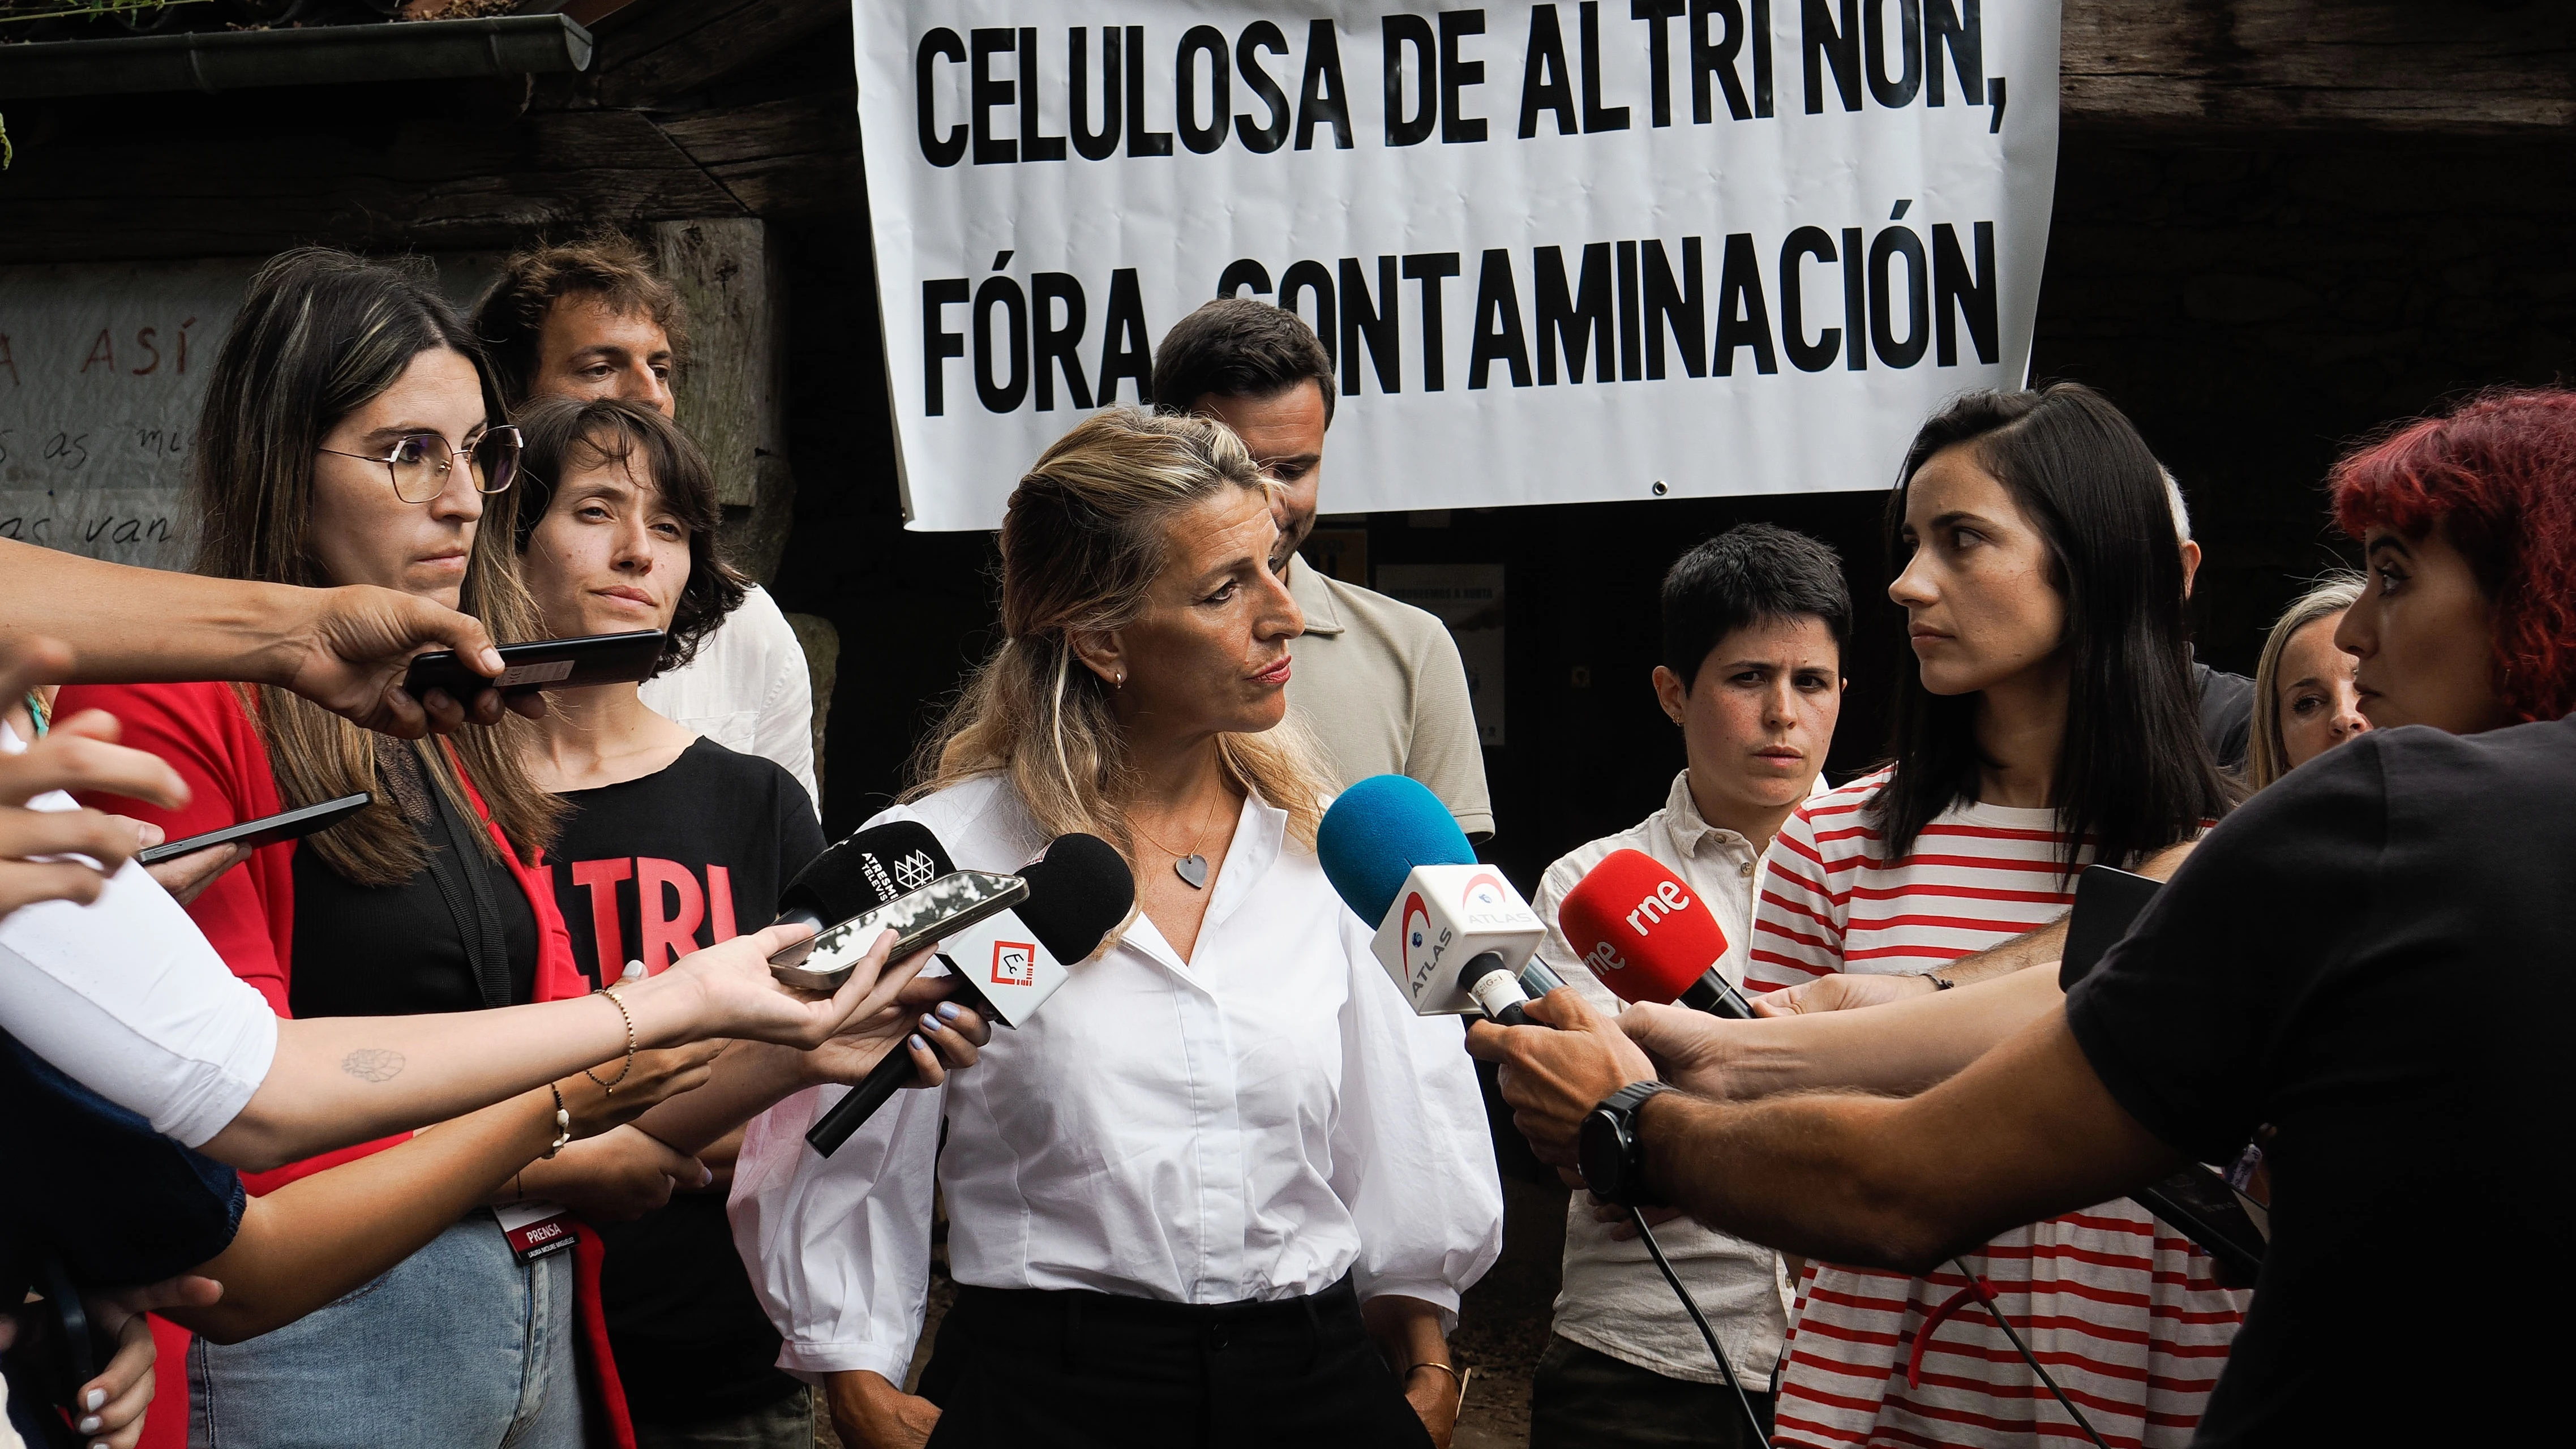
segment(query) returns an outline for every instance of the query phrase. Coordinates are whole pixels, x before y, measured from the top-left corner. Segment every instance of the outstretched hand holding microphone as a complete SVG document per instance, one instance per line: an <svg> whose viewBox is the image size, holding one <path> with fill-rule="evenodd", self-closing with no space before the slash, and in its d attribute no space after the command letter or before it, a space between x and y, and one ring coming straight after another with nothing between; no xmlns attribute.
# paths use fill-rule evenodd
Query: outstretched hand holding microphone
<svg viewBox="0 0 2576 1449"><path fill-rule="evenodd" d="M1533 957L1545 927L1496 869L1479 863L1446 807L1420 782L1391 774L1361 780L1337 797L1318 827L1317 855L1336 892L1364 922L1378 922L1372 951L1417 1013L1480 1016L1468 1029L1471 1054L1503 1065L1505 1096L1516 1108L1515 1124L1573 1182L1573 1138L1581 1117L1536 1116L1540 1102L1564 1100L1570 1087L1588 1104L1657 1073L1646 1055ZM1750 1016L1741 996L1715 968L1727 945L1714 916L1660 865L1640 852L1622 850L1594 869L1566 898L1559 921L1576 950L1624 1000L1685 1003L1723 1015ZM1515 1077L1544 1078L1555 1091L1514 1095Z"/></svg>
<svg viewBox="0 0 2576 1449"><path fill-rule="evenodd" d="M707 1086L658 1106L635 1125L680 1154L694 1154L777 1101L808 1086L889 1080L886 1094L903 1085L939 1086L949 1070L973 1066L990 1033L991 1017L958 996L955 978L919 976L934 954L929 941L892 963L886 958L900 944L896 930L863 927L861 918L946 873L946 854L930 830L912 821L892 821L860 831L818 855L781 893L778 922L761 933L757 988L784 1002L838 1002L860 988L833 1032L811 1046L746 1043L726 1051ZM819 970L798 980L839 982L826 991L783 987L777 979L783 961Z"/></svg>
<svg viewBox="0 0 2576 1449"><path fill-rule="evenodd" d="M930 982L965 1003L975 1019L1014 1027L1030 1019L1067 979L1067 966L1091 956L1107 933L1127 917L1134 904L1134 881L1125 860L1107 841L1079 832L1060 837L1014 877L957 871L933 833L916 821L892 821L868 834L906 832L905 879L918 881L925 912L944 909L935 903L942 883L967 882L973 895L1000 890L940 930L939 955L951 972ZM828 1157L898 1090L911 1085L936 1086L942 1080L916 1052L911 1060L889 1055L807 1131L807 1140L816 1152ZM827 931L800 967L814 968L829 948ZM901 906L881 891L871 906Z"/></svg>
<svg viewBox="0 0 2576 1449"><path fill-rule="evenodd" d="M1545 1101L1601 1102L1658 1076L1646 1054L1533 957L1545 927L1496 869L1478 863L1450 813L1427 788L1404 776L1360 780L1336 799L1318 827L1317 855L1335 890L1363 921L1379 921L1372 951L1418 1014L1470 1013L1469 1051L1500 1066L1499 1081L1519 1127L1571 1184L1587 1182L1572 1170L1574 1123L1557 1124L1528 1110ZM1566 897L1558 921L1577 951L1628 1001L1675 1001L1728 1016L1749 1017L1751 1011L1715 966L1727 944L1713 916L1648 855L1622 850L1596 868ZM1699 1309L1655 1242L1645 1209L1623 1195L1620 1205L1706 1341L1758 1443L1768 1434Z"/></svg>
<svg viewBox="0 0 2576 1449"><path fill-rule="evenodd" d="M1557 920L1570 948L1616 996L1632 1004L1677 1005L1728 1019L1752 1019L1752 1009L1718 966L1729 945L1714 915L1669 869L1642 852L1631 849L1613 852L1566 893ZM1514 1122L1538 1153L1574 1183L1576 1135L1589 1106L1634 1082L1657 1080L1656 1065L1615 1020L1603 1017L1570 991L1551 994L1525 1008L1530 1020L1555 1032L1507 1032L1487 1025L1470 1028L1469 1052L1497 1064L1505 1101L1514 1107ZM1565 1102L1587 1103L1586 1111L1568 1112Z"/></svg>

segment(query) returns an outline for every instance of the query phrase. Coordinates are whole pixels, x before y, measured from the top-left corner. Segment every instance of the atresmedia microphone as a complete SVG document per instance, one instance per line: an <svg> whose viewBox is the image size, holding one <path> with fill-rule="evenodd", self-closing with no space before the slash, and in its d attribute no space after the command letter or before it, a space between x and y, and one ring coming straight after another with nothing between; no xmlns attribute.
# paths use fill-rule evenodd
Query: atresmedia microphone
<svg viewBox="0 0 2576 1449"><path fill-rule="evenodd" d="M1089 957L1106 933L1127 916L1134 902L1133 874L1115 848L1096 836L1076 833L1056 838L1041 857L1017 872L1029 892L1019 905L942 936L938 955L958 984L953 997L1000 1026L1016 1028L1028 1021L1067 979L1066 965ZM914 1064L906 1054L892 1052L808 1131L807 1142L827 1157L915 1075ZM921 830L941 874L949 873L947 855L925 828Z"/></svg>
<svg viewBox="0 0 2576 1449"><path fill-rule="evenodd" d="M1751 1005L1717 967L1729 947L1722 929L1706 906L1660 862L1641 851L1626 848L1610 854L1565 895L1557 921L1570 947L1612 992L1626 1002L1675 1003L1726 1018L1751 1019Z"/></svg>
<svg viewBox="0 0 2576 1449"><path fill-rule="evenodd" d="M1318 825L1317 852L1323 869L1339 896L1364 921L1377 925L1372 951L1419 1015L1480 1012L1507 1025L1525 1022L1522 1005L1557 982L1533 957L1545 928L1496 868L1479 863L1447 807L1421 783L1397 774L1363 779L1340 794ZM1539 975L1524 983L1525 966Z"/></svg>
<svg viewBox="0 0 2576 1449"><path fill-rule="evenodd" d="M946 854L935 834L915 820L897 820L861 830L817 855L782 892L778 907L777 924L801 923L818 930L866 914L951 871Z"/></svg>

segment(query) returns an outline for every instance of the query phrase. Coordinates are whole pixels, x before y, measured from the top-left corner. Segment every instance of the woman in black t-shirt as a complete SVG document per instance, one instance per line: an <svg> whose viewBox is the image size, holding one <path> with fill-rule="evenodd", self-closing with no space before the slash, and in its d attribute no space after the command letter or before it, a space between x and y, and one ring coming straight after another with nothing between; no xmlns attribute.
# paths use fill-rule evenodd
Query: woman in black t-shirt
<svg viewBox="0 0 2576 1449"><path fill-rule="evenodd" d="M816 1080L856 1080L897 1037L907 1035L926 1082L940 1079L928 1042L967 1062L981 1031L971 1014L935 1000L935 983L920 983L910 1000L943 1012L811 1055L735 1047L688 1111L651 1114L590 1144L586 1175L562 1189L593 1222L609 1218L602 1289L610 1337L641 1449L690 1444L810 1446L812 1412L803 1386L773 1367L781 1343L755 1299L726 1225L725 1194L743 1120L789 1091ZM782 887L825 847L813 805L795 778L767 759L735 753L650 710L631 683L553 693L530 770L570 808L552 856L553 882L578 962L601 982L658 974L679 956L768 923ZM548 400L521 415L527 467L519 537L524 575L549 634L559 637L662 628L670 635L660 669L681 665L744 594L744 582L713 549L719 506L705 459L658 411L625 402ZM709 1171L677 1183L662 1170L671 1150L697 1154ZM528 1193L561 1195L532 1168Z"/></svg>

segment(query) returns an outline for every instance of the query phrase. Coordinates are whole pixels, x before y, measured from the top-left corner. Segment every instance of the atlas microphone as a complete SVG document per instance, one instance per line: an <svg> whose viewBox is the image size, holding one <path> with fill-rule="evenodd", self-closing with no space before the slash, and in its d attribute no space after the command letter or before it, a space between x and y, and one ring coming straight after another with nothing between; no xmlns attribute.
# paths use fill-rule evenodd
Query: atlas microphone
<svg viewBox="0 0 2576 1449"><path fill-rule="evenodd" d="M1717 967L1729 946L1722 929L1707 907L1669 869L1644 852L1624 848L1609 855L1564 896L1557 921L1570 947L1612 992L1626 1002L1676 1003L1724 1018L1751 1019L1751 1005Z"/></svg>
<svg viewBox="0 0 2576 1449"><path fill-rule="evenodd" d="M1531 997L1521 975L1544 936L1544 927L1496 868L1478 863L1449 810L1425 786L1403 775L1381 775L1359 781L1335 799L1318 828L1316 853L1339 897L1364 921L1376 925L1372 951L1419 1015L1480 1012L1507 1025L1525 1022L1523 1006Z"/></svg>
<svg viewBox="0 0 2576 1449"><path fill-rule="evenodd" d="M939 957L957 984L951 997L1000 1026L1015 1028L1027 1022L1067 979L1067 964L1088 958L1108 932L1126 918L1134 903L1133 875L1116 849L1096 836L1076 833L1056 838L1041 857L1005 879L1021 886L1010 909L959 916L953 925L929 921L916 929L939 938ZM913 1061L902 1052L891 1052L807 1132L808 1144L827 1157L916 1074ZM951 872L938 879L985 876L982 872Z"/></svg>

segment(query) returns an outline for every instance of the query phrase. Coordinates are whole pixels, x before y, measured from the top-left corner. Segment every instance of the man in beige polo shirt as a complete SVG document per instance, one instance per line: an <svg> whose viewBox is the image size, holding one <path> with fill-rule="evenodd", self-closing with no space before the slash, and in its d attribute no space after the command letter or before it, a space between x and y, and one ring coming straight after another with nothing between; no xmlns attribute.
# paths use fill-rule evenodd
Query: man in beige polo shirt
<svg viewBox="0 0 2576 1449"><path fill-rule="evenodd" d="M1292 312L1252 299L1223 298L1207 303L1172 328L1155 354L1153 395L1163 409L1211 416L1231 426L1274 480L1273 509L1282 535L1275 563L1306 618L1306 633L1293 644L1288 700L1329 753L1342 786L1378 774L1403 773L1425 784L1446 804L1471 839L1491 835L1493 820L1465 674L1455 643L1435 615L1316 571L1297 554L1316 522L1324 443L1335 405L1332 364L1311 329Z"/></svg>

